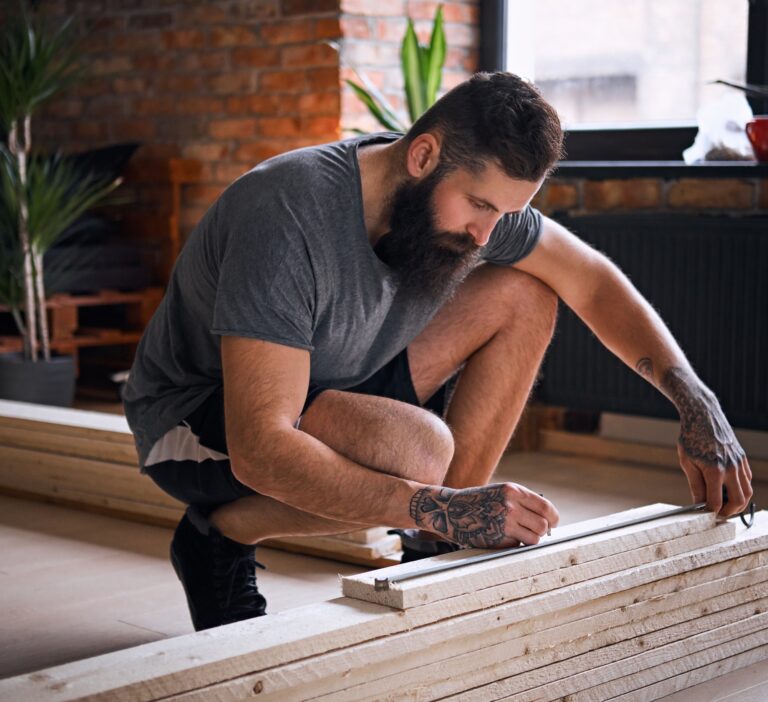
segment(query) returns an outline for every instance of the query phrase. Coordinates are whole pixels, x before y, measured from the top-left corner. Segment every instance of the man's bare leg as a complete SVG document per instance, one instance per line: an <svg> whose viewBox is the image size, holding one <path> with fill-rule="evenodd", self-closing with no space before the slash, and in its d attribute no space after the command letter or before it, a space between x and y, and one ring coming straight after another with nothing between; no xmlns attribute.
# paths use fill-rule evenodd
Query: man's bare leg
<svg viewBox="0 0 768 702"><path fill-rule="evenodd" d="M550 288L528 274L510 268L486 265L476 270L463 284L461 293L443 307L430 324L408 348L411 375L419 399L423 404L465 361L445 418L454 435L455 453L443 485L455 488L483 485L489 481L517 425L536 378L542 359L553 334L558 298Z"/></svg>
<svg viewBox="0 0 768 702"><path fill-rule="evenodd" d="M442 484L453 454L453 439L450 431L443 421L430 412L409 404L386 398L326 389L312 404L302 418L300 428L351 460L370 469L429 484ZM212 524L227 537L239 542L255 544L262 540L279 536L332 534L352 531L379 524L349 524L313 515L263 495L254 495L237 500L214 511L209 518Z"/></svg>
<svg viewBox="0 0 768 702"><path fill-rule="evenodd" d="M330 390L321 394L302 419L301 428L352 460L377 470L432 484L460 487L487 484L520 417L553 330L558 299L549 288L527 274L509 268L483 265L471 274L458 291L407 349L416 395L424 402L465 363L446 417L454 436L453 442L438 418L422 409L383 398ZM312 515L258 494L226 505L210 515L212 523L227 537L249 544L274 536L340 533L366 527L359 524L350 525Z"/></svg>

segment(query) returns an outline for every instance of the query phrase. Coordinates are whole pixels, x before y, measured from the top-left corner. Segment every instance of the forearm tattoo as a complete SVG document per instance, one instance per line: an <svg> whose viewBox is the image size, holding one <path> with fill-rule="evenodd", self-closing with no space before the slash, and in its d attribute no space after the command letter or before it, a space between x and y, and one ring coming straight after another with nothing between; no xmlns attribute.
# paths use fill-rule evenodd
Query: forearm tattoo
<svg viewBox="0 0 768 702"><path fill-rule="evenodd" d="M688 370L677 367L670 367L663 375L660 387L677 408L681 419L681 432L679 440L684 451L691 459L698 460L711 464L720 464L726 467L737 465L745 455L715 396Z"/></svg>
<svg viewBox="0 0 768 702"><path fill-rule="evenodd" d="M636 371L640 375L653 384L654 384L654 377L653 364L650 358L644 357L639 360L636 366Z"/></svg>
<svg viewBox="0 0 768 702"><path fill-rule="evenodd" d="M504 539L504 527L508 510L502 487L492 485L482 487L459 490L444 488L423 488L414 494L410 503L410 514L418 526L435 531L460 544L481 548L491 548L496 546Z"/></svg>

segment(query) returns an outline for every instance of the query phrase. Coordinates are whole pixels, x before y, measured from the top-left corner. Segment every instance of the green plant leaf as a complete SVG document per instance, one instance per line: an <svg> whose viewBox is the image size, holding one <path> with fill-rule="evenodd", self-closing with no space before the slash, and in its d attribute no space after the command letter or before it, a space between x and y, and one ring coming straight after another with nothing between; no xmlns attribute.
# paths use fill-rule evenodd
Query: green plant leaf
<svg viewBox="0 0 768 702"><path fill-rule="evenodd" d="M401 48L401 62L406 96L410 117L413 123L427 109L424 98L421 65L420 49L412 20L409 17L406 31Z"/></svg>
<svg viewBox="0 0 768 702"><path fill-rule="evenodd" d="M379 122L382 126L391 131L401 131L401 125L392 119L385 109L379 103L367 90L350 79L346 79L346 83L350 86L358 97L366 106L371 113Z"/></svg>
<svg viewBox="0 0 768 702"><path fill-rule="evenodd" d="M426 101L429 106L435 103L442 79L442 74L447 52L447 46L444 28L443 15L443 8L441 4L437 10L434 21L432 34L427 52L426 89Z"/></svg>

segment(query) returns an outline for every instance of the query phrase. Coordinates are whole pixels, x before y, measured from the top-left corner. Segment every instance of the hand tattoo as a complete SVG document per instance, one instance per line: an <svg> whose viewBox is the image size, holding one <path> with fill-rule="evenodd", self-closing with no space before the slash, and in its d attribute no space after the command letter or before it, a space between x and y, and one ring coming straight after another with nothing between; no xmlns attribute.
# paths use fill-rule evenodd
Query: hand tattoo
<svg viewBox="0 0 768 702"><path fill-rule="evenodd" d="M691 372L683 368L673 367L666 370L661 380L661 388L676 406L680 414L681 424L680 444L685 452L690 458L712 464L718 464L724 467L737 466L745 455L715 396L699 382Z"/></svg>
<svg viewBox="0 0 768 702"><path fill-rule="evenodd" d="M414 494L410 503L410 515L418 525L445 534L447 538L460 544L481 548L491 548L497 546L504 538L504 527L508 510L502 487L498 485L491 485L482 487L457 490L446 488L423 488Z"/></svg>

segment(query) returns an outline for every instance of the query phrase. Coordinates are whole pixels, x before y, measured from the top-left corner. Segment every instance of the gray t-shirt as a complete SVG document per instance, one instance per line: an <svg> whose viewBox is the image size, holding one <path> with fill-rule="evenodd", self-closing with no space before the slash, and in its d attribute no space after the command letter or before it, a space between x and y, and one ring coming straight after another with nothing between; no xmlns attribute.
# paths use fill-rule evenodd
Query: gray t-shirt
<svg viewBox="0 0 768 702"><path fill-rule="evenodd" d="M364 381L402 350L426 325L440 306L440 300L410 297L398 288L396 274L375 255L365 228L357 150L359 144L394 140L402 135L389 133L365 136L290 152L264 162L232 183L206 213L188 239L174 267L166 293L140 341L124 397L126 416L134 435L142 467L154 443L186 417L222 385L220 335L229 335L261 339L310 351L312 383L342 389ZM485 261L510 265L530 253L540 235L541 215L530 206L518 214L503 216L482 253Z"/></svg>

